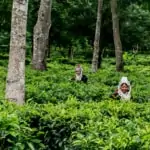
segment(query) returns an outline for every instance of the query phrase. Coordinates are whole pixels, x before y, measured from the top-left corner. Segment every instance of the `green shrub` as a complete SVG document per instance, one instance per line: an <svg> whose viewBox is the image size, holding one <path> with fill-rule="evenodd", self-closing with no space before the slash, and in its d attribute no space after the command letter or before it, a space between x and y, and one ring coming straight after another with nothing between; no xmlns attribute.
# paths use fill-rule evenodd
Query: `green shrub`
<svg viewBox="0 0 150 150"><path fill-rule="evenodd" d="M57 105L49 103L40 105L41 104L28 103L22 107L16 106L11 103L3 103L0 107L0 147L3 149L52 149L54 150L59 149L65 150L66 149L82 150L86 149L96 150L97 148L102 149L150 149L150 122L150 113L149 104L139 104L131 102L126 103L126 102L113 101L93 102L80 102L71 96L66 102L57 104Z"/></svg>
<svg viewBox="0 0 150 150"><path fill-rule="evenodd" d="M102 67L95 73L91 73L91 65L84 63L82 65L85 73L88 77L88 82L87 84L70 81L71 78L74 74L75 65L69 64L61 64L56 61L48 63L48 70L43 72L32 70L28 65L26 68L26 104L21 107L15 105L4 101L5 85L7 69L6 68L7 62L2 60L0 62L1 63L0 70L0 105L0 149L14 149L18 150L25 149L37 150L35 149L44 150L50 149L55 150L88 150L107 149L130 149L128 150L137 149L150 149L150 111L149 107L150 95L150 84L148 60L149 57L141 56L136 56L135 63L128 58L124 61L129 61L128 65L125 65L125 72L115 72L114 58L106 58L103 60ZM113 100L109 98L112 93L117 87L119 81L122 76L128 76L132 86L132 101L127 103L121 101ZM30 60L28 60L29 65Z"/></svg>

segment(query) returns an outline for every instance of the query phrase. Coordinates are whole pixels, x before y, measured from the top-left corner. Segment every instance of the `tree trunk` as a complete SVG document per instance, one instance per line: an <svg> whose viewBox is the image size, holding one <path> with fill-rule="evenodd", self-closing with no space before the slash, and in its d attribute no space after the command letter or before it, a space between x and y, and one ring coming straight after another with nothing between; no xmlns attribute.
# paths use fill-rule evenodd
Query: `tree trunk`
<svg viewBox="0 0 150 150"><path fill-rule="evenodd" d="M69 45L68 50L68 58L72 60L73 60L73 52L72 45Z"/></svg>
<svg viewBox="0 0 150 150"><path fill-rule="evenodd" d="M97 16L96 27L95 32L94 47L93 55L92 64L92 72L96 72L98 68L98 63L100 48L100 33L101 27L102 13L103 0L98 0Z"/></svg>
<svg viewBox="0 0 150 150"><path fill-rule="evenodd" d="M5 95L6 99L11 100L9 101L14 101L18 104L22 104L24 103L25 93L25 61L26 33L27 14L28 4L28 0L24 0L20 1L16 0L13 0L12 16L11 25L11 29L10 48L9 58L8 71L6 83L6 91Z"/></svg>
<svg viewBox="0 0 150 150"><path fill-rule="evenodd" d="M111 9L112 17L113 31L113 35L115 48L116 62L116 70L119 71L123 71L123 55L122 46L120 38L119 25L119 21L117 13L117 0L111 0Z"/></svg>
<svg viewBox="0 0 150 150"><path fill-rule="evenodd" d="M51 56L50 43L50 31L49 33L48 41L47 50L47 57L50 58Z"/></svg>
<svg viewBox="0 0 150 150"><path fill-rule="evenodd" d="M38 13L38 17L37 22L34 28L33 43L33 52L32 65L33 69L40 70L46 70L46 60L48 48L49 39L49 35L51 24L51 12L52 0L41 0L40 7Z"/></svg>

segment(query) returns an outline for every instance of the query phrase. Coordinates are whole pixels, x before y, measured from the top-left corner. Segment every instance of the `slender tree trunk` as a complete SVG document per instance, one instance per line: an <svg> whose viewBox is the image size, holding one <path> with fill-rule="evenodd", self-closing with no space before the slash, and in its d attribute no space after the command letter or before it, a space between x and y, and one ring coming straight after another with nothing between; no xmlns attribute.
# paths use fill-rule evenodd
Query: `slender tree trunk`
<svg viewBox="0 0 150 150"><path fill-rule="evenodd" d="M31 56L33 56L33 46L34 48L33 43L34 45L33 40L33 32L32 34L32 38L31 36L32 40L32 44L31 51Z"/></svg>
<svg viewBox="0 0 150 150"><path fill-rule="evenodd" d="M48 48L49 39L49 35L51 24L51 12L52 0L41 0L40 7L38 13L38 17L37 22L34 28L33 51L32 65L33 69L40 70L46 70L46 60Z"/></svg>
<svg viewBox="0 0 150 150"><path fill-rule="evenodd" d="M27 14L28 4L28 0L24 0L20 1L16 0L13 0L12 16L11 25L11 29L10 48L9 58L8 71L6 83L6 91L5 95L6 99L11 100L9 101L14 101L18 104L22 104L24 103L25 93L25 60L26 34Z"/></svg>
<svg viewBox="0 0 150 150"><path fill-rule="evenodd" d="M100 47L101 51L99 52L98 63L98 68L102 67L101 66L102 61L103 57L103 52L104 52L102 47Z"/></svg>
<svg viewBox="0 0 150 150"><path fill-rule="evenodd" d="M116 63L116 70L119 71L123 71L123 57L122 44L120 38L119 25L119 21L117 13L117 0L111 0L111 9L112 17L113 31L114 43L115 47Z"/></svg>
<svg viewBox="0 0 150 150"><path fill-rule="evenodd" d="M96 72L98 68L98 63L100 48L100 33L101 27L102 13L103 0L98 0L97 16L96 27L95 32L94 47L93 55L92 64L92 72Z"/></svg>
<svg viewBox="0 0 150 150"><path fill-rule="evenodd" d="M51 56L50 43L50 31L49 33L48 41L47 50L47 57L50 58Z"/></svg>
<svg viewBox="0 0 150 150"><path fill-rule="evenodd" d="M72 45L69 45L68 50L68 58L72 60L73 60L73 52Z"/></svg>

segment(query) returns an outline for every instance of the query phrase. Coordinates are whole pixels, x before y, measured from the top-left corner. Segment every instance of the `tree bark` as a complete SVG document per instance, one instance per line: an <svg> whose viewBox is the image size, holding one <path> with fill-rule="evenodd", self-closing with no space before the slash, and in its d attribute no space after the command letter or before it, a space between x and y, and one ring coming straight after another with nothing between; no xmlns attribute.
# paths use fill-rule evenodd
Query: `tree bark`
<svg viewBox="0 0 150 150"><path fill-rule="evenodd" d="M97 16L96 27L95 32L94 47L92 62L92 72L96 72L98 69L98 62L100 50L100 34L101 30L100 32L101 28L102 13L103 0L98 0Z"/></svg>
<svg viewBox="0 0 150 150"><path fill-rule="evenodd" d="M10 46L9 61L8 68L8 72L6 82L6 89L5 98L9 100L10 101L14 101L18 104L22 104L24 103L25 93L25 60L26 40L26 30L27 18L28 0L23 0L21 1L17 0L13 0L12 16L11 25L11 31Z"/></svg>
<svg viewBox="0 0 150 150"><path fill-rule="evenodd" d="M119 23L119 21L117 13L117 0L111 0L111 9L112 17L113 33L114 43L115 47L116 63L116 70L119 71L123 71L124 66L123 65L123 57L122 44L120 38Z"/></svg>
<svg viewBox="0 0 150 150"><path fill-rule="evenodd" d="M68 50L68 58L72 60L73 60L73 52L72 45L69 45Z"/></svg>
<svg viewBox="0 0 150 150"><path fill-rule="evenodd" d="M49 35L51 24L51 12L52 0L41 0L40 7L38 13L38 17L37 22L34 28L33 45L33 53L32 64L32 68L36 70L46 70L46 60L48 48L49 39Z"/></svg>
<svg viewBox="0 0 150 150"><path fill-rule="evenodd" d="M51 56L50 43L50 31L49 33L48 39L47 52L47 58L50 58Z"/></svg>

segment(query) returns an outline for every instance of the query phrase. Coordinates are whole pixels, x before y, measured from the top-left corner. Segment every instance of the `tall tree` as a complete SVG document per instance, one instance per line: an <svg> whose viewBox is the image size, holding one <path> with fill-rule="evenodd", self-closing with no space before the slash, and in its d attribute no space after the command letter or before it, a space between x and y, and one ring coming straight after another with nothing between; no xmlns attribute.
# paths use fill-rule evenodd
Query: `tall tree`
<svg viewBox="0 0 150 150"><path fill-rule="evenodd" d="M46 58L48 49L49 37L49 33L51 25L51 12L52 0L41 0L40 7L38 13L38 17L37 22L34 28L33 43L33 52L32 65L33 69L40 70L46 70Z"/></svg>
<svg viewBox="0 0 150 150"><path fill-rule="evenodd" d="M119 71L123 71L124 66L123 65L123 57L122 44L120 38L119 23L119 21L117 13L117 0L112 0L110 1L111 7L112 18L113 30L113 35L115 48L116 62L116 70Z"/></svg>
<svg viewBox="0 0 150 150"><path fill-rule="evenodd" d="M93 55L92 64L92 72L96 72L98 68L98 64L100 49L100 34L101 30L100 32L101 28L102 13L103 0L98 0L97 16L96 27L95 32L94 47Z"/></svg>
<svg viewBox="0 0 150 150"><path fill-rule="evenodd" d="M6 99L11 100L9 101L14 101L18 104L22 104L24 103L25 91L25 57L26 37L26 30L27 18L28 0L24 0L20 1L16 0L13 0L12 16L11 25L11 29L10 48L9 58L8 71L6 83L6 93L5 95Z"/></svg>

